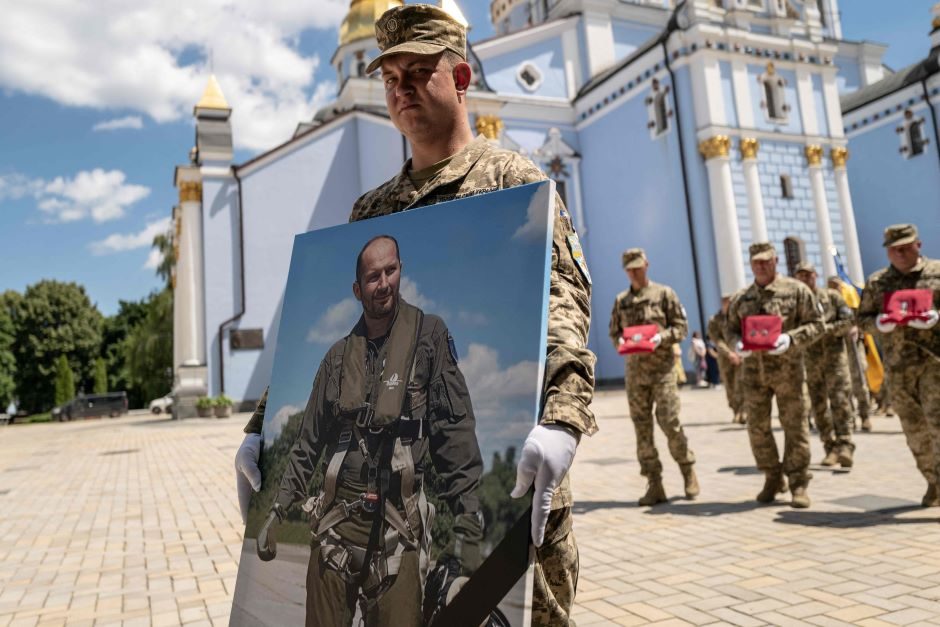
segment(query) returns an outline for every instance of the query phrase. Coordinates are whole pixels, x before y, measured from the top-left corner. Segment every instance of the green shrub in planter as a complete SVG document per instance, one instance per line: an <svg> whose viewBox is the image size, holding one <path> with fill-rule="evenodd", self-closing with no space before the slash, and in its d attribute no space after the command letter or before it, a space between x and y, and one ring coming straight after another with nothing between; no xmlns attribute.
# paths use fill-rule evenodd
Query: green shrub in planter
<svg viewBox="0 0 940 627"><path fill-rule="evenodd" d="M215 414L217 418L230 417L232 414L233 400L223 394L215 398L213 402Z"/></svg>
<svg viewBox="0 0 940 627"><path fill-rule="evenodd" d="M196 404L197 413L199 417L210 417L213 413L214 401L208 397L201 397L197 399Z"/></svg>

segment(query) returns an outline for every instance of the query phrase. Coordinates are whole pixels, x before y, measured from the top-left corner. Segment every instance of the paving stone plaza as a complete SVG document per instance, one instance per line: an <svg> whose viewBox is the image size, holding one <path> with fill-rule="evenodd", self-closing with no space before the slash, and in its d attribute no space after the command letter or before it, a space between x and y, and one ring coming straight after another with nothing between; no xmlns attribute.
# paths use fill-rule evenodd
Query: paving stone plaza
<svg viewBox="0 0 940 627"><path fill-rule="evenodd" d="M695 455L703 494L694 502L681 498L682 479L677 466L670 461L663 437L657 437L670 502L652 509L635 506L645 487L635 459L633 431L621 389L597 393L594 406L602 432L582 442L572 475L576 501L576 530L582 556L576 619L579 625L940 625L940 510L918 507L926 485L917 472L895 418L875 417L873 434L857 433L856 466L849 472L813 466L810 510L791 510L784 501L761 507L753 499L763 482L754 469L744 426L732 425L722 391L682 391L682 417ZM0 438L0 625L227 625L243 535L235 495L232 460L247 416L175 422L149 414L117 419L2 427ZM822 448L814 433L813 460L822 459Z"/></svg>

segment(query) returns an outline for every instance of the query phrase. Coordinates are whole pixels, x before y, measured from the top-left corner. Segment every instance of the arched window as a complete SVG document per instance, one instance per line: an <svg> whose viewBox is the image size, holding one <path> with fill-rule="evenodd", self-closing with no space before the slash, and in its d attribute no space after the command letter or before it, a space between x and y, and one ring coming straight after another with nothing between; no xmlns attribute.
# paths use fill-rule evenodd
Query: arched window
<svg viewBox="0 0 940 627"><path fill-rule="evenodd" d="M904 112L904 121L896 130L900 137L900 143L899 152L908 158L921 155L925 152L929 141L924 130L925 119L922 117L915 117L912 111L909 109Z"/></svg>
<svg viewBox="0 0 940 627"><path fill-rule="evenodd" d="M787 119L790 108L786 101L785 87L787 83L785 79L777 73L773 63L768 63L766 70L758 79L761 86L763 99L760 106L764 110L768 120L777 123L785 123Z"/></svg>

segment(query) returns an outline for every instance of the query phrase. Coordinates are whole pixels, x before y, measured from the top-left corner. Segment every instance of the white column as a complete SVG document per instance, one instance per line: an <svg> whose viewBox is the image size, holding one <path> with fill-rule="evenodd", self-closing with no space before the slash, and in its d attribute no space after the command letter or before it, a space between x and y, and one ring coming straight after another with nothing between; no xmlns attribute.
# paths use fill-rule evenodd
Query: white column
<svg viewBox="0 0 940 627"><path fill-rule="evenodd" d="M706 160L710 190L711 212L715 237L721 293L730 293L745 287L745 280L742 251L729 159L730 140L727 136L719 135L710 138L700 143L699 150Z"/></svg>
<svg viewBox="0 0 940 627"><path fill-rule="evenodd" d="M769 241L769 237L766 224L766 219L759 177L757 155L759 144L757 139L751 138L741 138L740 143L740 148L748 201L748 208L753 242L760 242Z"/></svg>
<svg viewBox="0 0 940 627"><path fill-rule="evenodd" d="M583 12L583 21L584 25L588 67L590 76L594 76L613 65L616 59L615 54L613 32L611 17L609 12L594 10L590 6Z"/></svg>
<svg viewBox="0 0 940 627"><path fill-rule="evenodd" d="M846 249L845 256L848 274L853 281L860 285L864 283L865 278L861 260L859 243L847 173L846 163L849 155L847 147L836 147L831 150L831 155Z"/></svg>
<svg viewBox="0 0 940 627"><path fill-rule="evenodd" d="M822 164L823 148L818 145L808 145L805 149L815 210L822 266L824 275L829 276L836 273L835 264L831 252L833 245L833 239L823 176Z"/></svg>
<svg viewBox="0 0 940 627"><path fill-rule="evenodd" d="M177 261L175 297L180 308L180 328L174 331L174 340L180 343L178 354L181 361L176 366L198 366L206 364L204 294L204 279L202 245L202 187L197 170L190 171L180 168L178 181L180 221L179 256Z"/></svg>

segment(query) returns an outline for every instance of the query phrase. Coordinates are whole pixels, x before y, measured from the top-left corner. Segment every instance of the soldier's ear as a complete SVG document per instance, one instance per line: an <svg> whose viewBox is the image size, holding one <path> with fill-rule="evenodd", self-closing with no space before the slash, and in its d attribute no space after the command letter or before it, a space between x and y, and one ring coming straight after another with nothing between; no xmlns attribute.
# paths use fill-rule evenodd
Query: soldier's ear
<svg viewBox="0 0 940 627"><path fill-rule="evenodd" d="M452 73L457 92L461 95L465 94L469 88L472 77L472 71L470 65L465 62L459 62L454 67Z"/></svg>
<svg viewBox="0 0 940 627"><path fill-rule="evenodd" d="M361 294L360 285L359 287L358 281L357 281L352 284L353 292L354 295L357 300L361 302L362 299Z"/></svg>

